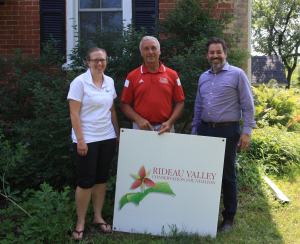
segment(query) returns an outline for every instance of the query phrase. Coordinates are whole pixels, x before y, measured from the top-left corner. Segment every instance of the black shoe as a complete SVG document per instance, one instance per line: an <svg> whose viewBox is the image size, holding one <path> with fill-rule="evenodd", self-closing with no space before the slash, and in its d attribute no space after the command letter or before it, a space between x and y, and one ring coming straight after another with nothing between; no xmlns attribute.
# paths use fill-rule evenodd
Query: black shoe
<svg viewBox="0 0 300 244"><path fill-rule="evenodd" d="M232 229L234 222L233 220L223 220L221 224L218 228L218 232L222 233L223 232L225 231L228 232Z"/></svg>

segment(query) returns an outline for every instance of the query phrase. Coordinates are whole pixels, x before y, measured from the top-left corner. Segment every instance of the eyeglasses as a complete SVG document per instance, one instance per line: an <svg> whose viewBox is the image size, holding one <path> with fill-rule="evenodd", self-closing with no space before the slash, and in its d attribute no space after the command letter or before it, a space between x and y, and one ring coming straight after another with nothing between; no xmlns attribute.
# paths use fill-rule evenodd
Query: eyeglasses
<svg viewBox="0 0 300 244"><path fill-rule="evenodd" d="M98 60L100 59L95 59L91 60L88 60L94 63L100 63L98 62L105 63L107 62L107 60L103 59Z"/></svg>

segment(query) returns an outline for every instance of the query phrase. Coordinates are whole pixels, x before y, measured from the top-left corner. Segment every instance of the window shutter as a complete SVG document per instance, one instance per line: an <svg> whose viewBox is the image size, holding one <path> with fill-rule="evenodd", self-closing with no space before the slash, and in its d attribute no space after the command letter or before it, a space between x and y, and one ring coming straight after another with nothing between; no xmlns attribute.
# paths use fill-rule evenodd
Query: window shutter
<svg viewBox="0 0 300 244"><path fill-rule="evenodd" d="M58 41L58 47L57 45L58 54L65 55L65 41L66 43L65 36L65 0L40 0L40 25L41 29L40 33L41 53L42 51L42 44L46 42L51 39L50 36L52 35L54 39Z"/></svg>
<svg viewBox="0 0 300 244"><path fill-rule="evenodd" d="M154 30L150 27L155 27L155 20L158 19L158 0L133 0L133 14L132 12L133 19L133 23L137 31L140 32L142 27L146 28L148 35L155 35Z"/></svg>

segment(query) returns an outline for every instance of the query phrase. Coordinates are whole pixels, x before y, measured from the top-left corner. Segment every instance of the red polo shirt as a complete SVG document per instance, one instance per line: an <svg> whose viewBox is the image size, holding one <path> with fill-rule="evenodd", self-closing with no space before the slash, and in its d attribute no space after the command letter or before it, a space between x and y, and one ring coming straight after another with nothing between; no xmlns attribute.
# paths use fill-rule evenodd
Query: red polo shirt
<svg viewBox="0 0 300 244"><path fill-rule="evenodd" d="M123 90L121 101L131 105L133 101L134 103L133 109L142 117L153 123L164 122L168 120L173 110L172 101L176 103L185 99L183 91L178 74L174 71L166 67L160 62L160 66L158 70L153 73L148 70L144 64L130 73L128 74Z"/></svg>

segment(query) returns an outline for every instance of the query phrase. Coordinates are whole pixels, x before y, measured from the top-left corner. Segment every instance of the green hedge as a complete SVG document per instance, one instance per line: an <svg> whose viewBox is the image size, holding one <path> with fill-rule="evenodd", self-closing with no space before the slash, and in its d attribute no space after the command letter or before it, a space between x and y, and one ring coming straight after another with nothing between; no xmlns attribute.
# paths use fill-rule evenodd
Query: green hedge
<svg viewBox="0 0 300 244"><path fill-rule="evenodd" d="M71 130L68 101L66 99L69 88L69 84L77 74L72 71L68 72L61 69L62 61L58 56L53 55L55 42L52 41L46 48L44 55L37 57L27 57L17 50L14 56L7 57L4 63L0 64L0 73L5 72L2 67L6 69L6 79L7 83L1 83L0 95L1 99L0 108L0 115L1 127L7 139L13 145L21 142L24 146L26 143L28 153L22 162L17 162L16 166L7 176L7 180L14 186L21 190L28 188L37 187L44 181L54 186L69 184L73 184L75 170L72 155L70 134ZM9 64L9 69L5 66ZM9 74L13 71L13 75Z"/></svg>
<svg viewBox="0 0 300 244"><path fill-rule="evenodd" d="M75 184L76 173L71 146L71 126L67 96L70 82L85 70L85 55L92 44L79 42L72 52L70 59L74 62L66 69L62 68L64 57L55 56L55 41L53 40L45 46L43 55L36 57L27 57L17 50L13 56L6 57L0 56L0 69L1 79L6 81L0 83L0 115L1 127L7 139L11 145L19 143L26 144L28 153L22 162L18 162L13 170L7 175L7 179L13 187L22 190L29 188L38 189L39 185L46 182L55 188ZM223 31L227 30L234 17L229 13L223 12L218 19L213 19L213 6L216 1L210 0L206 2L206 8L196 0L185 0L176 2L175 9L169 9L166 20L158 20L156 31L161 36L167 36L169 39L161 39L161 60L168 66L178 72L186 96L184 113L178 122L186 122L180 132L190 133L185 128L191 121L199 76L209 68L204 47L207 40L212 36L223 36L231 50L228 54L228 58L232 64L241 66L248 55L247 53L236 49L241 33L236 29L232 29L230 34L222 35ZM92 39L95 45L105 48L108 54L108 63L106 73L114 79L118 96L116 103L119 123L119 127L130 127L131 123L119 110L120 98L127 74L141 65L143 60L139 52L139 44L141 39L146 33L137 33L132 26L123 29L113 28L108 31L104 29L98 29ZM116 173L116 157L111 172L112 182Z"/></svg>

